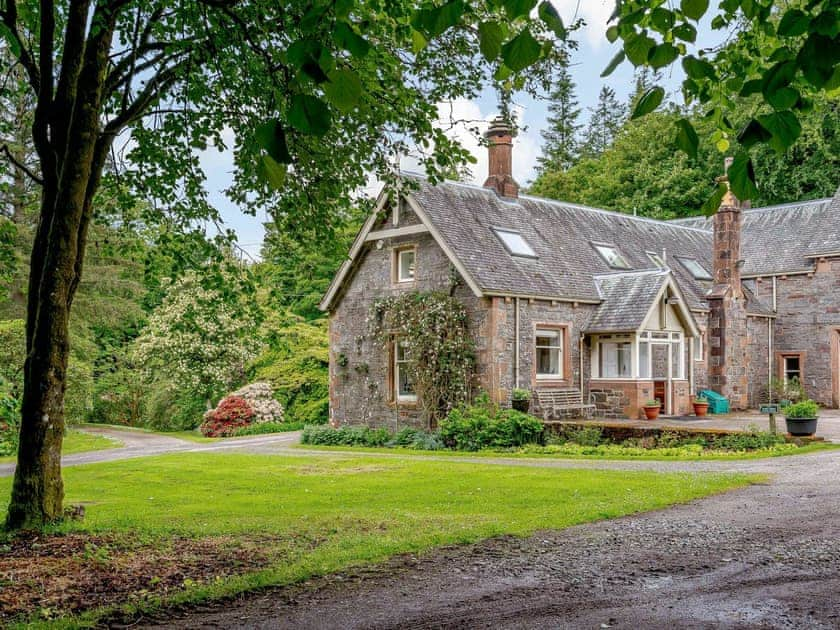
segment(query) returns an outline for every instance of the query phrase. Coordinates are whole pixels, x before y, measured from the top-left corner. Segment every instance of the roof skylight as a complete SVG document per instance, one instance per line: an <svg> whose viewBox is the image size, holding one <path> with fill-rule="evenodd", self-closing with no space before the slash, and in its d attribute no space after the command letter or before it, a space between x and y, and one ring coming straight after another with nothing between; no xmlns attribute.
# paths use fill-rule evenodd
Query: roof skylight
<svg viewBox="0 0 840 630"><path fill-rule="evenodd" d="M630 266L624 257L615 246L595 243L592 243L593 246L610 267L617 269L630 269Z"/></svg>
<svg viewBox="0 0 840 630"><path fill-rule="evenodd" d="M680 261L687 270L698 280L704 280L709 281L713 279L712 276L697 260L689 258L680 258Z"/></svg>
<svg viewBox="0 0 840 630"><path fill-rule="evenodd" d="M529 257L536 258L537 256L535 252L521 234L517 231L498 228L493 228L494 233L501 241L510 254L517 256Z"/></svg>

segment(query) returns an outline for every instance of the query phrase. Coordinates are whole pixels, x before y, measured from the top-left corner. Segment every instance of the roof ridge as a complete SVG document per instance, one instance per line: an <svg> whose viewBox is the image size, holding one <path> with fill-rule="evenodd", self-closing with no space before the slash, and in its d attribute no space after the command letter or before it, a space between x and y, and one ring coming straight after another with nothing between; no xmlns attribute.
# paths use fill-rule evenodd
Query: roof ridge
<svg viewBox="0 0 840 630"><path fill-rule="evenodd" d="M798 201L759 207L742 209L743 212L748 213L762 211L780 210L808 204L817 204L830 203L833 199L833 197L828 197L824 198L821 198L809 200L802 200Z"/></svg>
<svg viewBox="0 0 840 630"><path fill-rule="evenodd" d="M614 278L623 276L646 275L668 275L672 273L671 268L657 268L640 269L636 270L627 270L611 272L607 272L599 274L593 274L593 277L597 279L608 278Z"/></svg>

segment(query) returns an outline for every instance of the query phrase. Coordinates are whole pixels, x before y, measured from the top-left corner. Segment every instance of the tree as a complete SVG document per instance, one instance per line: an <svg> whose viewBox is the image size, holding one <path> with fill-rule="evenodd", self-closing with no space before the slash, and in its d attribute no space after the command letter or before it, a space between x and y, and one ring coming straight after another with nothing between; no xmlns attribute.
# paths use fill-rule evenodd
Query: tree
<svg viewBox="0 0 840 630"><path fill-rule="evenodd" d="M617 100L614 90L604 85L599 94L598 102L595 108L591 108L591 116L585 132L581 148L581 155L591 158L602 154L612 143L615 136L621 127L626 115L624 106Z"/></svg>
<svg viewBox="0 0 840 630"><path fill-rule="evenodd" d="M728 179L734 193L739 199L755 199L759 193L752 153L757 146L768 145L781 155L795 144L802 132L801 117L810 110L815 97L837 98L840 94L840 4L837 0L816 0L809 2L757 2L753 0L725 0L719 4L711 21L712 29L739 33L716 48L688 49L697 39L697 24L710 10L706 0L682 0L679 6L646 0L617 2L606 37L612 42L622 39L622 47L601 75L608 75L627 58L634 66L663 70L679 60L685 73L682 89L686 105L700 107L703 117L714 123L713 140L722 153L734 151L735 156L728 172ZM699 137L690 120L681 117L675 124L675 144L692 158L698 154ZM660 86L651 86L636 103L631 117L638 118L656 110L664 100L665 90ZM708 213L715 212L726 191L726 184L720 183L702 208ZM742 98L757 96L744 122L739 126L734 123Z"/></svg>
<svg viewBox="0 0 840 630"><path fill-rule="evenodd" d="M539 69L557 56L551 40L566 38L566 29L551 3L543 0L535 18L528 17L535 3L451 2L406 1L381 4L350 1L188 0L176 5L157 0L0 0L0 46L13 57L0 66L4 80L22 67L26 90L35 103L31 133L38 168L27 175L40 186L38 220L30 260L26 316L26 353L19 453L6 527L36 527L61 517L63 494L60 466L71 308L81 278L96 195L115 139L130 137L122 183L153 198L142 219L151 224L165 217L175 228L188 229L200 220L219 222L219 216L209 203L197 151L226 146L225 130L233 130L237 177L228 195L253 211L272 201L278 226L321 230L328 237L336 213L372 171L386 177L391 157L410 144L436 147L423 160L431 176L467 158L465 151L434 126L439 101L474 95L491 79L500 90L537 89L546 74Z"/></svg>
<svg viewBox="0 0 840 630"><path fill-rule="evenodd" d="M581 112L575 93L575 84L569 72L568 63L564 63L559 66L549 98L547 128L541 132L543 140L542 156L538 158L538 174L550 170L564 170L570 168L575 162L579 153L579 144L578 133L582 126L577 122Z"/></svg>

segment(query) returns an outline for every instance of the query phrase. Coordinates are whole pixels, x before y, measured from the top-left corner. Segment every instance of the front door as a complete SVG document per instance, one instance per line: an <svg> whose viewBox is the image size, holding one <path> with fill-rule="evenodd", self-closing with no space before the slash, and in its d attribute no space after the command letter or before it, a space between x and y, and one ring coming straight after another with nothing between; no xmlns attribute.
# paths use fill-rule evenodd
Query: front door
<svg viewBox="0 0 840 630"><path fill-rule="evenodd" d="M660 409L663 414L671 414L671 366L670 343L657 343L655 342L651 344L651 357L652 375L654 383L654 397L660 401Z"/></svg>
<svg viewBox="0 0 840 630"><path fill-rule="evenodd" d="M665 414L665 405L667 386L667 381L663 380L655 380L654 383L654 398L660 401L660 412Z"/></svg>

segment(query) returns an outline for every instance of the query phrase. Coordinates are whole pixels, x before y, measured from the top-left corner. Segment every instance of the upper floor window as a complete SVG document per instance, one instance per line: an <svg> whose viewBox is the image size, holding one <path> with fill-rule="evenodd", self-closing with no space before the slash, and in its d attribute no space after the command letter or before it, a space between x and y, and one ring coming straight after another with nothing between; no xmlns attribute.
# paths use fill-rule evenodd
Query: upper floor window
<svg viewBox="0 0 840 630"><path fill-rule="evenodd" d="M593 243L592 245L610 267L617 269L631 269L625 258L615 246L603 244Z"/></svg>
<svg viewBox="0 0 840 630"><path fill-rule="evenodd" d="M537 257L533 249L524 238L521 233L517 231L498 228L493 228L494 233L501 241L510 254L517 256L530 257L535 258Z"/></svg>
<svg viewBox="0 0 840 630"><path fill-rule="evenodd" d="M537 379L563 379L563 331L555 329L537 329L535 339L536 373Z"/></svg>
<svg viewBox="0 0 840 630"><path fill-rule="evenodd" d="M396 268L395 280L400 283L405 282L412 282L415 280L416 262L416 249L413 247L399 249L395 250Z"/></svg>
<svg viewBox="0 0 840 630"><path fill-rule="evenodd" d="M679 260L683 265L693 276L697 280L702 280L709 281L713 279L711 275L697 260L689 258L680 258Z"/></svg>

